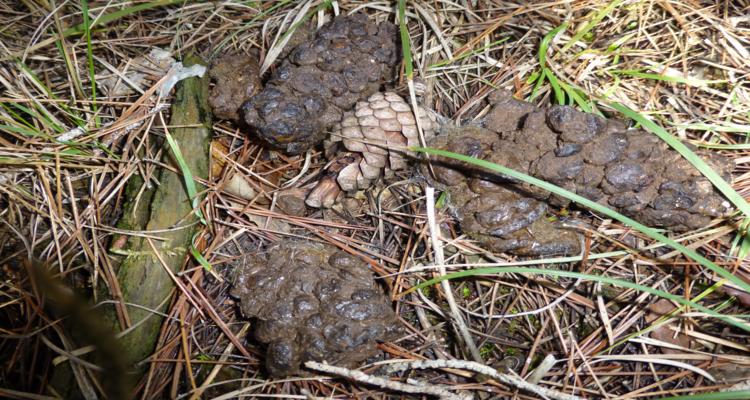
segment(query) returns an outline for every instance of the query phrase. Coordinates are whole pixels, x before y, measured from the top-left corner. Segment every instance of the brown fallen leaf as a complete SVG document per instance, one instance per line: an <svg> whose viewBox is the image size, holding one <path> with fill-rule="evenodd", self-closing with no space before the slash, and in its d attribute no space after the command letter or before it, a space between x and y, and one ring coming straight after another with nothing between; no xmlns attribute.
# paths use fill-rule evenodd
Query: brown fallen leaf
<svg viewBox="0 0 750 400"><path fill-rule="evenodd" d="M229 148L220 140L214 139L211 143L211 176L216 177L220 176L224 167L226 163L225 157L226 158L229 152Z"/></svg>
<svg viewBox="0 0 750 400"><path fill-rule="evenodd" d="M693 342L690 337L682 333L677 333L669 327L672 324L665 324L649 332L649 337L667 343L682 347L688 349L692 347ZM650 324L662 316L666 315L673 311L676 307L667 299L661 299L647 307L648 312L645 317L646 322ZM678 354L683 351L666 347L661 347L662 352L666 354Z"/></svg>

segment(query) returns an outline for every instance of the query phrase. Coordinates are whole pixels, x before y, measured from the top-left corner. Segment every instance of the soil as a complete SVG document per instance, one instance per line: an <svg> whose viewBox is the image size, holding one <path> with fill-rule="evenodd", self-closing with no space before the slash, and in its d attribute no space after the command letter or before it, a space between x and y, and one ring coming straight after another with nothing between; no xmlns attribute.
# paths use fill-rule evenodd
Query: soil
<svg viewBox="0 0 750 400"><path fill-rule="evenodd" d="M323 141L330 128L342 119L343 112L352 109L357 101L365 99L377 91L384 82L393 79L399 53L397 27L387 21L377 25L363 13L338 16L318 30L313 38L296 46L276 70L263 91L248 100L242 107L243 120L257 131L259 137L273 147L283 150L289 154L298 154Z"/></svg>
<svg viewBox="0 0 750 400"><path fill-rule="evenodd" d="M377 284L372 273L364 262L331 246L287 239L270 246L261 253L246 255L237 269L231 294L240 300L242 315L254 320L254 338L267 346L265 367L272 376L281 377L298 373L302 363L311 360L347 367L355 367L376 354L376 342L393 339L399 330L398 320L384 292Z"/></svg>
<svg viewBox="0 0 750 400"><path fill-rule="evenodd" d="M490 96L493 106L484 122L484 127L444 127L444 134L432 142L432 146L484 159L544 180L612 208L646 225L680 231L703 228L714 218L727 216L731 210L730 205L698 170L656 136L640 129L628 129L625 123L577 111L570 106L554 106L543 109L513 98L509 92L497 91ZM569 207L569 201L535 187L515 181L511 178L485 172L458 162L440 158L436 173L438 182L447 187L452 196L453 206L465 232L478 238L493 251L507 251L525 255L571 254L580 250L570 233L563 231L546 221L546 207L538 201L560 207ZM730 180L734 165L729 159L714 153L710 155L697 151L725 180Z"/></svg>

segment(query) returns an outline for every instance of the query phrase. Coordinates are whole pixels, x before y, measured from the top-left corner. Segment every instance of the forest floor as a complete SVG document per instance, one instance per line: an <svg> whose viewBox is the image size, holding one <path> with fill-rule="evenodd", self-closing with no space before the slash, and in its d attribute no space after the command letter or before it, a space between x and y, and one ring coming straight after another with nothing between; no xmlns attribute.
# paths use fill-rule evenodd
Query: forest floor
<svg viewBox="0 0 750 400"><path fill-rule="evenodd" d="M750 294L724 280L709 266L750 278L747 202L750 186L750 2L685 0L584 0L564 1L408 0L403 24L410 49L391 88L407 98L416 90L421 105L464 125L480 120L489 110L487 95L500 87L538 105L565 103L612 118L628 119L611 105L618 103L636 112L634 124L653 121L678 141L731 158L736 163L730 187L737 213L696 230L667 236L707 258L704 263L620 222L579 207L555 211L588 221L584 253L567 259L522 258L489 252L461 232L448 209L429 207L424 186L409 170L354 196L356 203L296 216L280 212L273 201L280 188L309 188L328 161L319 149L296 157L269 151L232 122L217 120L213 124L212 165L199 206L207 220L194 240L196 256L189 257L174 278L181 283L170 300L156 348L136 389L138 398L395 398L404 395L396 385L444 389L447 397L472 395L478 398L662 398L741 390L731 398L750 398ZM208 62L227 51L256 54L272 74L282 41L295 19L304 16L317 27L337 14L363 11L374 19L399 24L399 2L329 1L103 1L5 0L0 7L0 397L48 399L54 365L78 358L61 348L71 339L47 311L18 259L41 259L78 291L98 301L103 288L117 287L111 280L116 236L158 234L118 230L128 180L173 166L160 162L164 135L174 94L156 95L171 60L195 53ZM389 293L404 329L402 338L378 345L382 355L360 371L385 380L365 383L314 370L301 377L270 379L263 369L262 347L245 335L252 325L242 318L229 291L237 256L286 237L326 242L360 255L390 280ZM398 373L384 371L383 364L426 359L467 361ZM477 273L406 293L411 288L448 270ZM580 281L522 267L579 272ZM469 360L489 366L499 375L477 374ZM461 334L469 336L481 358L476 361ZM92 381L97 392L97 374L88 373L75 382ZM601 277L641 284L623 288ZM478 268L512 267L514 272L483 271ZM240 173L243 187L226 185ZM406 75L413 65L413 81Z"/></svg>

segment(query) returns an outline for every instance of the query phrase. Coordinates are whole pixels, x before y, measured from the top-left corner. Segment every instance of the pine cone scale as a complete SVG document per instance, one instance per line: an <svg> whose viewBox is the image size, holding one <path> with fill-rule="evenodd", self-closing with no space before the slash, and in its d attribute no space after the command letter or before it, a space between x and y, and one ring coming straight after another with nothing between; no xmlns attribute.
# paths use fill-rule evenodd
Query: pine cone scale
<svg viewBox="0 0 750 400"><path fill-rule="evenodd" d="M409 105L398 94L391 92L373 94L365 101L358 102L353 111L346 112L339 124L333 129L333 133L328 142L327 154L336 143L340 142L346 150L361 155L362 159L354 166L346 169L347 176L337 180L344 192L365 189L382 176L391 176L393 171L407 168L407 153L402 147L419 144L416 120ZM436 125L434 116L420 109L421 122L427 137L433 137Z"/></svg>

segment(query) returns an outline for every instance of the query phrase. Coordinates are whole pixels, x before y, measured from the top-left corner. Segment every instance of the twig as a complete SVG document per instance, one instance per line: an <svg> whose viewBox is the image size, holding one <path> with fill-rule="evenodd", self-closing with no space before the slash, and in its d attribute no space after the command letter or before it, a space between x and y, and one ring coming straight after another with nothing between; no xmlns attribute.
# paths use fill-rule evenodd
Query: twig
<svg viewBox="0 0 750 400"><path fill-rule="evenodd" d="M537 384L549 371L554 365L557 361L555 357L551 354L547 354L539 365L531 374L526 381L531 384Z"/></svg>
<svg viewBox="0 0 750 400"><path fill-rule="evenodd" d="M304 363L307 368L347 378L358 382L376 386L382 388L406 393L423 394L433 395L446 400L462 400L473 399L473 395L457 395L449 391L442 386L431 384L425 384L419 383L414 380L409 380L410 384L390 380L386 378L369 375L363 372L312 361L308 361Z"/></svg>
<svg viewBox="0 0 750 400"><path fill-rule="evenodd" d="M582 400L582 398L539 386L528 382L517 376L512 375L499 372L493 368L479 363L463 360L448 360L440 359L438 360L422 360L407 362L389 366L388 371L395 372L410 369L431 369L450 368L467 370L491 377L505 384L545 397L558 400Z"/></svg>
<svg viewBox="0 0 750 400"><path fill-rule="evenodd" d="M452 317L455 327L464 343L468 348L473 359L478 362L483 361L478 349L471 336L455 301L449 280L443 280L441 284L445 293L445 298L449 305ZM439 274L444 277L446 273L442 243L439 237L439 232L436 221L434 188L430 187L426 187L426 196L428 225L432 244L435 255L435 260L439 268Z"/></svg>

